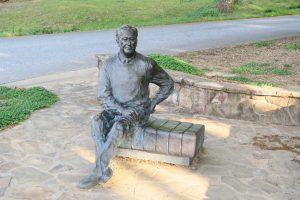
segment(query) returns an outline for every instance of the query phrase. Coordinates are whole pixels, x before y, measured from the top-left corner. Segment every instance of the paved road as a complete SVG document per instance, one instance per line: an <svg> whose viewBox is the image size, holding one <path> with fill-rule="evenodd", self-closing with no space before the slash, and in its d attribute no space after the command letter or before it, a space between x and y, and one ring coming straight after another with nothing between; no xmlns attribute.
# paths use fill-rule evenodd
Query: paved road
<svg viewBox="0 0 300 200"><path fill-rule="evenodd" d="M95 59L94 55L97 53L112 53L117 51L114 34L114 30L103 30L105 31L78 32L59 34L5 38L0 38L0 84L6 83L52 73L73 70L95 66ZM220 47L228 45L282 37L300 35L300 16L285 16L281 17L254 19L201 23L192 23L188 24L145 27L139 29L139 42L138 51L144 53L159 52L172 54L185 51L205 48Z"/></svg>

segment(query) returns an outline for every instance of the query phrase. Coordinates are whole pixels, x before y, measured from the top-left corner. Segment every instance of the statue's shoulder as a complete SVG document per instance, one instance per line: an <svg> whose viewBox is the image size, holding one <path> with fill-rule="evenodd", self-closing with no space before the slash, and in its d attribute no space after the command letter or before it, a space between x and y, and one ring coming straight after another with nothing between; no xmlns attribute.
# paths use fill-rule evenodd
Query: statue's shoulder
<svg viewBox="0 0 300 200"><path fill-rule="evenodd" d="M117 58L118 60L118 56L119 55L116 54L112 55L105 59L103 63L105 64L103 65L108 65L113 63Z"/></svg>
<svg viewBox="0 0 300 200"><path fill-rule="evenodd" d="M152 59L144 55L137 52L137 59L141 61L150 66L152 66L153 65L155 61Z"/></svg>
<svg viewBox="0 0 300 200"><path fill-rule="evenodd" d="M103 62L102 67L105 69L110 68L116 60L117 58L118 60L118 58L117 54L113 55L112 55L106 58Z"/></svg>

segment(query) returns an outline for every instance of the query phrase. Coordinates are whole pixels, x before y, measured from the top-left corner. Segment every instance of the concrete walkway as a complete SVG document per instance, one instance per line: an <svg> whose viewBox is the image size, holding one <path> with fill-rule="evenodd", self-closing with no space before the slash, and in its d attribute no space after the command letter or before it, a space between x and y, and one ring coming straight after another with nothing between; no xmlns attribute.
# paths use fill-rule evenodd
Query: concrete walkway
<svg viewBox="0 0 300 200"><path fill-rule="evenodd" d="M97 200L101 199L110 200L152 200L185 200L189 199L198 200L206 199L213 200L296 200L300 199L300 140L299 133L300 127L290 126L277 126L269 124L256 124L245 121L210 118L190 114L178 107L163 105L159 106L155 115L160 117L200 123L206 125L206 138L204 151L193 164L192 168L188 168L161 163L120 158L113 158L113 165L116 173L108 183L89 190L81 190L77 188L78 181L85 176L94 159L94 152L89 123L93 115L99 111L96 100L97 69L88 69L49 76L9 84L13 86L44 86L59 95L60 100L52 107L34 112L29 119L14 127L0 132L0 199L11 200L50 200L54 199L63 200Z"/></svg>

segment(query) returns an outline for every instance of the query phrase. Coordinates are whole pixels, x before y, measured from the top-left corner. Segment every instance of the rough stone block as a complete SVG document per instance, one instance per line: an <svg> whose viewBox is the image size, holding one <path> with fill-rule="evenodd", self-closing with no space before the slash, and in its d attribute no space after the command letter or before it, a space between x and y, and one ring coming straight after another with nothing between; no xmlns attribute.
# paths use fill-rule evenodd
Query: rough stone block
<svg viewBox="0 0 300 200"><path fill-rule="evenodd" d="M184 156L193 157L195 155L196 145L196 135L194 133L188 132L186 133L184 133L182 137L182 154L180 155Z"/></svg>
<svg viewBox="0 0 300 200"><path fill-rule="evenodd" d="M156 129L150 128L146 128L144 136L143 144L144 148L144 150L153 152L155 151L156 141Z"/></svg>
<svg viewBox="0 0 300 200"><path fill-rule="evenodd" d="M288 106L289 98L285 97L278 97L266 96L266 101L272 104L282 107L284 107Z"/></svg>
<svg viewBox="0 0 300 200"><path fill-rule="evenodd" d="M174 133L182 133L186 131L188 129L194 124L186 122L182 122L173 130L171 131Z"/></svg>
<svg viewBox="0 0 300 200"><path fill-rule="evenodd" d="M274 111L277 111L275 110L279 109L281 108L273 104L261 102L256 102L254 105L254 109L256 113L266 115L272 115Z"/></svg>
<svg viewBox="0 0 300 200"><path fill-rule="evenodd" d="M218 92L211 101L211 103L216 104L222 104L227 102L228 97L228 93L222 92Z"/></svg>
<svg viewBox="0 0 300 200"><path fill-rule="evenodd" d="M182 142L182 133L170 132L169 137L169 154L174 155L181 155L182 147L181 140Z"/></svg>
<svg viewBox="0 0 300 200"><path fill-rule="evenodd" d="M192 94L192 90L189 88L181 88L180 92L179 93L179 106L183 106L182 107L191 109L193 104L192 97L193 99Z"/></svg>
<svg viewBox="0 0 300 200"><path fill-rule="evenodd" d="M168 143L169 137L169 132L167 131L157 130L157 135L156 139L155 152L158 153L168 154L169 152L168 153L169 146L168 148L169 141Z"/></svg>
<svg viewBox="0 0 300 200"><path fill-rule="evenodd" d="M197 90L199 91L195 91L193 101L193 112L195 112L201 114L205 113L205 108L207 103L209 102L207 98L207 94L206 94L205 90Z"/></svg>
<svg viewBox="0 0 300 200"><path fill-rule="evenodd" d="M157 119L155 120L151 123L148 124L148 127L155 129L158 129L159 128L167 122L170 120L162 119Z"/></svg>

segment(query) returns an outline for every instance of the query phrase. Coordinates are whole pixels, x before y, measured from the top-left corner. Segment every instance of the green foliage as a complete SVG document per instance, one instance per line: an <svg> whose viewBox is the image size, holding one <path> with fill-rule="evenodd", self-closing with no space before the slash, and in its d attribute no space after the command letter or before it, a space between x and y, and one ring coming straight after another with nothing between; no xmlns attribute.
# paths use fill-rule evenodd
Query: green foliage
<svg viewBox="0 0 300 200"><path fill-rule="evenodd" d="M9 88L9 87L0 86L0 130L12 125L16 124L23 120L27 119L31 112L38 109L47 107L51 105L57 101L58 97L54 94L41 87L35 87L28 89Z"/></svg>
<svg viewBox="0 0 300 200"><path fill-rule="evenodd" d="M241 76L234 76L232 77L224 77L228 80L230 80L240 82L246 84L254 85L259 86L273 86L275 85L271 82L259 81L254 81L248 78Z"/></svg>
<svg viewBox="0 0 300 200"><path fill-rule="evenodd" d="M212 6L204 6L206 7L202 7L197 9L193 11L186 16L189 18L194 18L211 17L218 17L220 14L221 13L217 10L218 9Z"/></svg>
<svg viewBox="0 0 300 200"><path fill-rule="evenodd" d="M257 75L275 74L278 75L289 75L290 73L288 69L284 68L285 69L280 69L276 68L273 64L269 63L263 63L249 62L251 63L244 64L238 67L232 68L230 72L242 74L243 73Z"/></svg>
<svg viewBox="0 0 300 200"><path fill-rule="evenodd" d="M293 67L289 64L284 64L284 66L283 64L284 68L289 68Z"/></svg>
<svg viewBox="0 0 300 200"><path fill-rule="evenodd" d="M262 47L268 47L272 45L272 42L268 41L260 41L253 44L254 47L259 47L257 48Z"/></svg>
<svg viewBox="0 0 300 200"><path fill-rule="evenodd" d="M81 0L71 1L53 0L23 1L14 1L14 6L3 4L0 8L0 36L12 36L34 34L43 34L47 33L91 30L115 28L123 24L129 23L138 26L167 24L182 23L217 20L236 19L271 16L295 14L300 14L299 2L292 0L262 0L240 1L231 5L230 12L220 13L217 9L218 0L180 0L176 1L172 0L137 0ZM234 0L228 0L234 2Z"/></svg>
<svg viewBox="0 0 300 200"><path fill-rule="evenodd" d="M291 44L286 44L285 43L284 48L289 49L296 50L300 49L300 43L289 43Z"/></svg>
<svg viewBox="0 0 300 200"><path fill-rule="evenodd" d="M199 69L192 65L188 63L173 56L168 55L156 54L150 54L148 57L152 58L154 60L162 67L168 69L170 69L186 73L196 75L203 75L204 73L204 71L200 69Z"/></svg>

